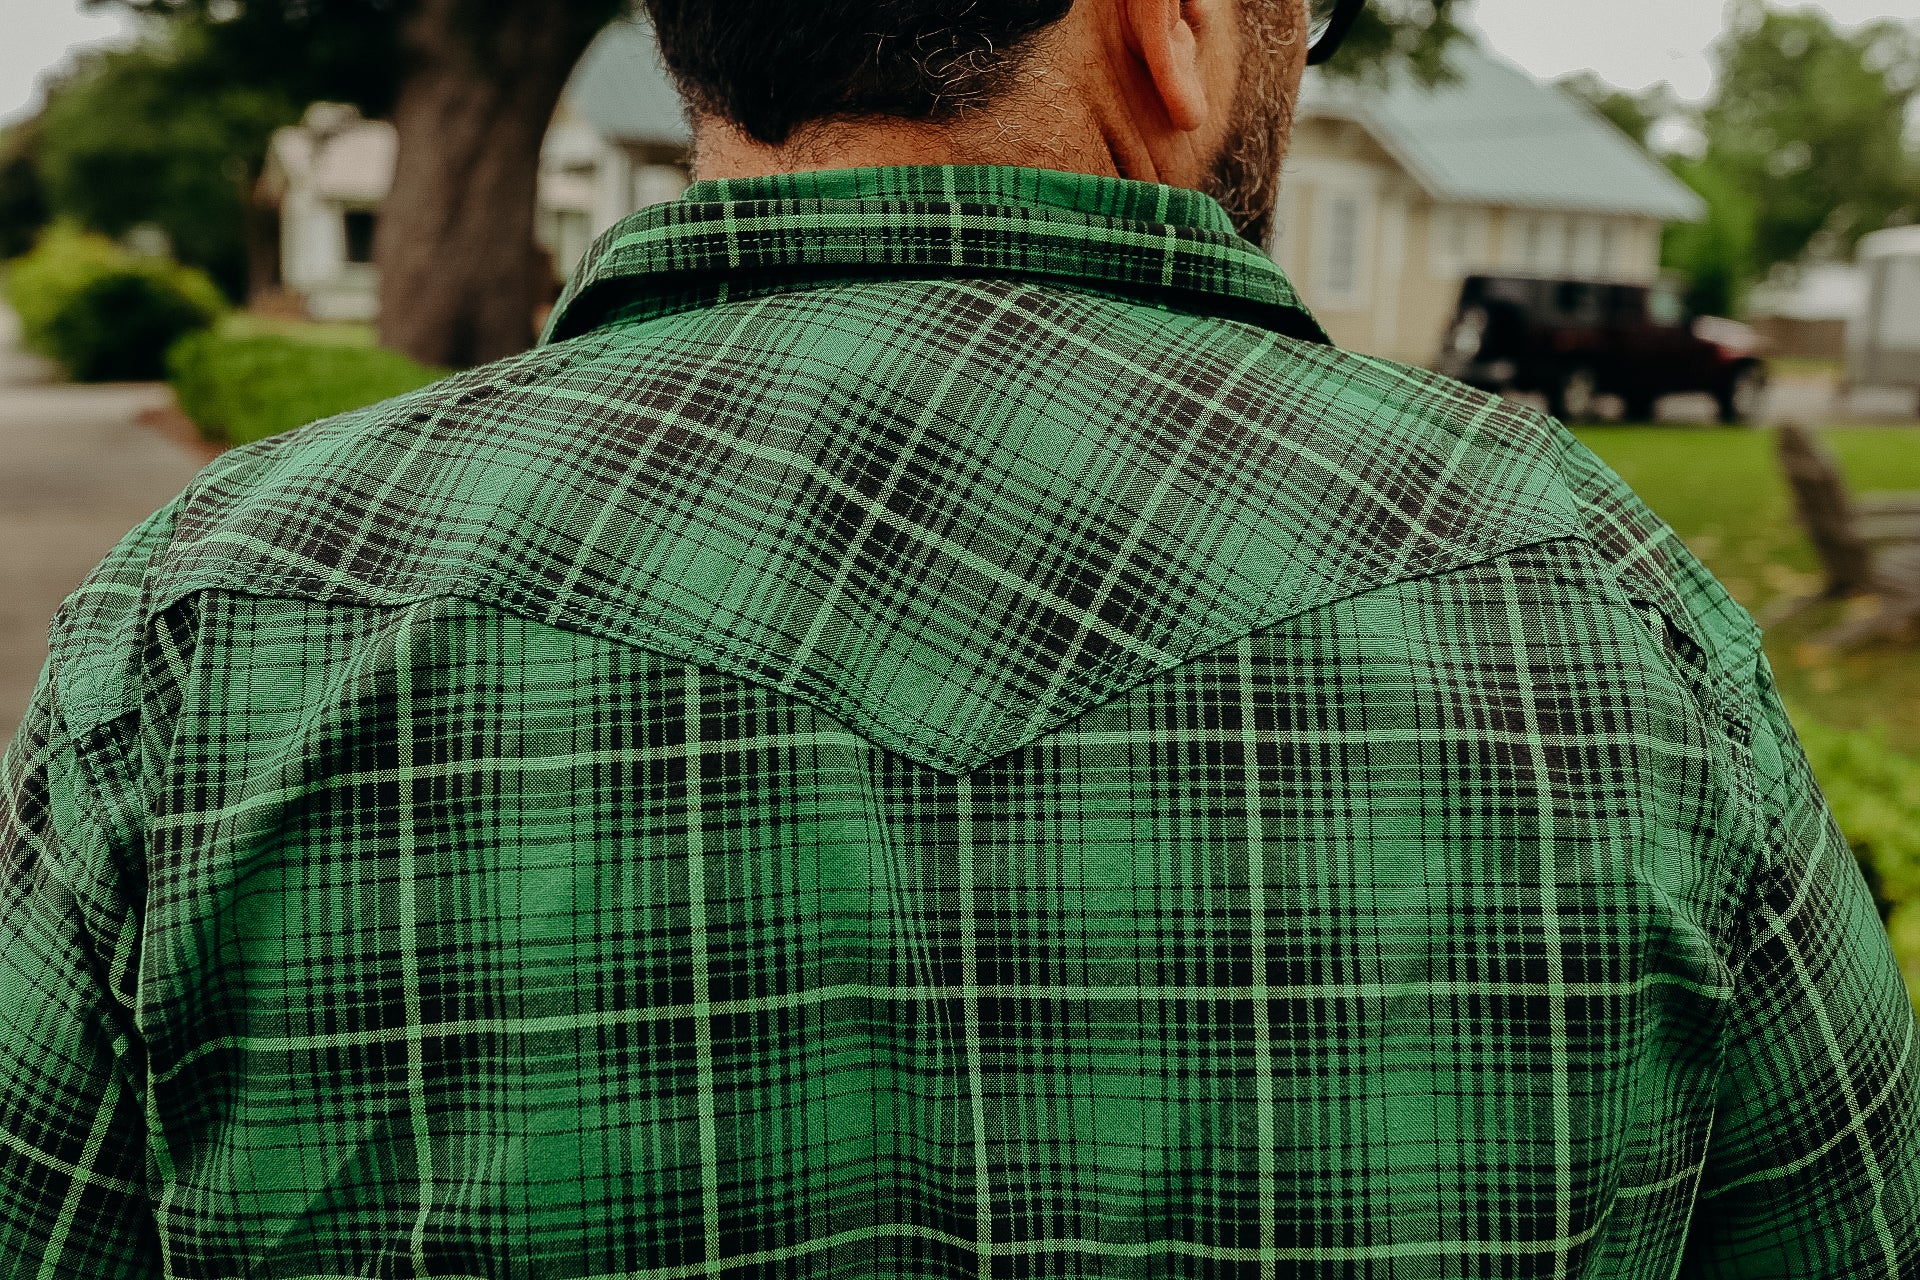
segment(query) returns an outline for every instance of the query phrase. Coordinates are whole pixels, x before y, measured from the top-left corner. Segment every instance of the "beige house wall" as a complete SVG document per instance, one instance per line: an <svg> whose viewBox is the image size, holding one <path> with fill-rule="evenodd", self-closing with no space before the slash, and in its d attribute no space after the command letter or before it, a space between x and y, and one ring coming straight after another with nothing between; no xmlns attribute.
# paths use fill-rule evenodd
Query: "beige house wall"
<svg viewBox="0 0 1920 1280"><path fill-rule="evenodd" d="M1335 342L1345 348L1416 365L1430 365L1438 354L1467 274L1504 271L1648 282L1657 277L1661 224L1649 218L1570 211L1438 203L1357 123L1332 117L1308 117L1296 127L1280 194L1271 251Z"/></svg>

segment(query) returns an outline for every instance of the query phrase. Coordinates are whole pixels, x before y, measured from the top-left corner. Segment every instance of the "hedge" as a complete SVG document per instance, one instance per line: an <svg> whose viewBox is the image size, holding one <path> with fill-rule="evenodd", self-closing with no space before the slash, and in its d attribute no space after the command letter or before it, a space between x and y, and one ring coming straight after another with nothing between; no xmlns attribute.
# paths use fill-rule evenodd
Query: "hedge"
<svg viewBox="0 0 1920 1280"><path fill-rule="evenodd" d="M214 331L192 335L178 343L168 359L168 375L182 410L208 440L231 445L243 444L412 391L443 376L446 371L425 367L397 353L375 347L304 341L282 334L243 334Z"/></svg>
<svg viewBox="0 0 1920 1280"><path fill-rule="evenodd" d="M104 237L57 225L42 236L33 251L10 266L6 281L7 300L19 316L26 345L60 363L74 379L82 381L145 380L164 376L166 352L182 336L207 328L224 312L226 303L213 282L201 272L158 258L135 256Z"/></svg>

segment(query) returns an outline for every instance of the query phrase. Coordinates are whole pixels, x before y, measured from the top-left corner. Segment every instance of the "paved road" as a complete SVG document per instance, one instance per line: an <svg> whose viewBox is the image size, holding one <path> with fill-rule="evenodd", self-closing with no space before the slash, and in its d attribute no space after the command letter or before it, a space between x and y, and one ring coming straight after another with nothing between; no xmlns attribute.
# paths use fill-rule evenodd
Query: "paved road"
<svg viewBox="0 0 1920 1280"><path fill-rule="evenodd" d="M19 349L17 319L0 306L0 744L11 740L44 660L46 625L54 610L126 531L173 497L197 471L201 463L177 444L135 422L138 412L167 402L168 391L160 384L81 386L59 383L44 364Z"/></svg>

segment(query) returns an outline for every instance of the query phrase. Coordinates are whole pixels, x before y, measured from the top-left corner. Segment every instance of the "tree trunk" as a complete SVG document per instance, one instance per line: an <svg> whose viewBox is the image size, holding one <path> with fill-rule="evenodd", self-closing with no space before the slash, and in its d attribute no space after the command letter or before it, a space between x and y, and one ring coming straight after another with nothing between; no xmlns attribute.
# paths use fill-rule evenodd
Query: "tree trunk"
<svg viewBox="0 0 1920 1280"><path fill-rule="evenodd" d="M380 273L380 342L425 363L459 367L488 362L530 347L537 287L534 227L540 146L573 66L618 5L601 0L419 0L405 26L407 69L393 111L398 146L393 186L381 210L375 251Z"/></svg>

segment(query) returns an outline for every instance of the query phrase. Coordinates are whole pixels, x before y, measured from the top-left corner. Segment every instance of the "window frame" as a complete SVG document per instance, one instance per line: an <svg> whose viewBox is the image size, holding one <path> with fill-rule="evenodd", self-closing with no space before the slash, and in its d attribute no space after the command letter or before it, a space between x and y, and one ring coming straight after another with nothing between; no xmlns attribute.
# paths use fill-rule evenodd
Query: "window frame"
<svg viewBox="0 0 1920 1280"><path fill-rule="evenodd" d="M1316 194L1313 262L1314 306L1331 311L1364 310L1371 295L1371 242L1376 236L1378 193L1357 184L1337 183L1323 186ZM1348 278L1342 283L1334 279L1335 226L1342 224L1336 208L1349 201L1354 215L1344 223L1350 230L1352 252Z"/></svg>
<svg viewBox="0 0 1920 1280"><path fill-rule="evenodd" d="M341 261L348 269L370 267L377 265L377 245L379 212L377 208L360 205L343 205L339 209L341 238ZM365 226L364 235L356 235L356 224ZM364 242L364 256L359 256L355 250Z"/></svg>

